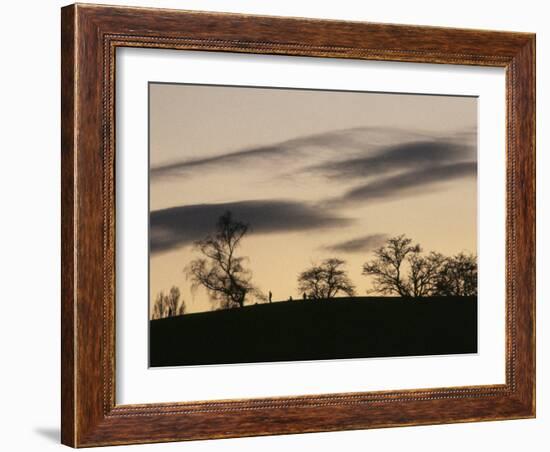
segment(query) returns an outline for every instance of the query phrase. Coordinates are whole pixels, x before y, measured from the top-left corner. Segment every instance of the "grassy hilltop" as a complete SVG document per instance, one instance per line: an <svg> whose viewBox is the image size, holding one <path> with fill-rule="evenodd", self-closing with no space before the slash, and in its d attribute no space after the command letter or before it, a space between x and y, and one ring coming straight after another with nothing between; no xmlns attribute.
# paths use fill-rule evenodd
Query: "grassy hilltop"
<svg viewBox="0 0 550 452"><path fill-rule="evenodd" d="M246 306L242 308L191 314L150 321L150 363L152 367L167 366L268 362L303 360L385 357L471 353L477 352L477 297L441 297L408 299L393 297L349 297L327 300L298 300Z"/></svg>

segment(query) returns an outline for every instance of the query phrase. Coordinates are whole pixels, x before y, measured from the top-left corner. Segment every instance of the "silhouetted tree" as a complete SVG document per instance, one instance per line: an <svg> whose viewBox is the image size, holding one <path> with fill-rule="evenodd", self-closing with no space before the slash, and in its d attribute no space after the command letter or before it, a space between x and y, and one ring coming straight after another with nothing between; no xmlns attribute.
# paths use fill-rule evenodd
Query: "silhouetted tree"
<svg viewBox="0 0 550 452"><path fill-rule="evenodd" d="M448 257L444 261L438 274L435 286L435 291L437 295L450 296L473 296L477 295L477 259L475 255L471 254L460 253L454 256Z"/></svg>
<svg viewBox="0 0 550 452"><path fill-rule="evenodd" d="M185 269L187 277L191 279L193 290L201 286L205 288L213 302L218 302L219 306L223 309L243 306L248 294L260 292L251 284L252 273L242 265L247 258L235 256L236 251L242 239L247 233L249 229L249 225L233 219L232 214L228 211L218 219L215 232L204 239L195 242L195 246L205 257L193 260Z"/></svg>
<svg viewBox="0 0 550 452"><path fill-rule="evenodd" d="M347 275L347 273L343 268L345 261L334 258L324 260L320 265L315 265L301 273L298 277L298 285L299 291L303 292L305 298L306 293L309 298L320 299L329 299L334 297L341 292L351 296L355 295L355 287Z"/></svg>
<svg viewBox="0 0 550 452"><path fill-rule="evenodd" d="M431 252L426 256L419 255L419 252L414 252L409 255L407 259L409 267L409 271L408 280L406 285L410 296L417 297L423 297L436 295L436 287L438 282L441 269L446 259L441 253Z"/></svg>
<svg viewBox="0 0 550 452"><path fill-rule="evenodd" d="M425 256L421 254L422 250L419 244L413 244L412 240L404 235L400 235L389 239L384 246L374 251L375 258L363 265L363 275L373 277L374 292L388 295L392 294L405 297L450 296L468 296L477 295L477 260L475 256L460 253L455 256L448 257L436 252L431 252Z"/></svg>
<svg viewBox="0 0 550 452"><path fill-rule="evenodd" d="M184 300L180 300L180 291L178 287L172 286L168 294L165 295L163 291L159 292L154 301L152 318L157 319L175 316L184 314L186 308Z"/></svg>
<svg viewBox="0 0 550 452"><path fill-rule="evenodd" d="M387 240L386 244L374 251L375 258L369 262L364 264L362 274L374 277L373 283L374 291L387 295L394 294L404 297L409 297L412 295L411 286L404 272L403 265L408 255L418 255L421 251L420 244L412 244L412 240L404 235L401 235ZM419 261L419 267L422 267Z"/></svg>
<svg viewBox="0 0 550 452"><path fill-rule="evenodd" d="M161 292L157 294L157 295L154 302L153 307L152 319L159 319L164 317L165 307L164 299L165 295Z"/></svg>

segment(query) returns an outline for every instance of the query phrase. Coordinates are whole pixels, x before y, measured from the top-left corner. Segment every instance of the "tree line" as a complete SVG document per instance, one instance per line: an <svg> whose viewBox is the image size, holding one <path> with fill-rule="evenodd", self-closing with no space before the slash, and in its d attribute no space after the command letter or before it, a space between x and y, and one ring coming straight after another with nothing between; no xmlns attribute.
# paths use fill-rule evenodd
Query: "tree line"
<svg viewBox="0 0 550 452"><path fill-rule="evenodd" d="M362 265L362 275L371 278L373 289L367 292L390 296L397 296L409 298L439 296L477 296L477 258L474 254L459 253L453 256L446 256L437 252L423 253L421 246L405 235L388 238L385 244L373 252L373 258ZM194 246L202 256L192 261L184 270L193 291L201 287L205 289L214 305L221 309L241 307L251 298L264 303L269 300L252 282L252 272L246 266L247 258L236 254L243 239L250 229L248 224L235 220L230 212L226 212L217 221L215 232L196 242ZM341 294L353 297L357 289L350 279L345 268L346 262L338 258L328 258L298 274L297 286L304 299L331 299ZM185 304L177 287L173 286L167 294L159 292L153 306L153 319L185 314Z"/></svg>
<svg viewBox="0 0 550 452"><path fill-rule="evenodd" d="M362 274L373 278L373 292L389 295L397 295L403 297L456 296L477 296L477 258L474 254L459 253L453 256L446 256L437 252L430 252L426 255L422 254L422 249L419 244L413 244L413 240L403 235L387 239L386 244L374 251L374 258L363 265Z"/></svg>
<svg viewBox="0 0 550 452"><path fill-rule="evenodd" d="M180 289L173 285L167 294L162 291L158 293L153 304L152 319L158 319L181 315L185 314L186 307L185 303L181 297Z"/></svg>

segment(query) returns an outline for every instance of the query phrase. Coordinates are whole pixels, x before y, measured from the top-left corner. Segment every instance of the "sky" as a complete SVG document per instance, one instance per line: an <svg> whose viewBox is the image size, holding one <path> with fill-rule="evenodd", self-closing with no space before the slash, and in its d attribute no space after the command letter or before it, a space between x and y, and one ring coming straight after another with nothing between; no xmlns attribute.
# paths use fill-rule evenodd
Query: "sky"
<svg viewBox="0 0 550 452"><path fill-rule="evenodd" d="M346 269L360 296L372 288L370 278L361 275L362 264L373 257L372 252L389 237L405 233L426 250L452 254L460 252L477 253L477 98L469 97L245 87L150 83L149 87L150 299L174 285L180 288L188 313L212 310L213 306L204 289L193 290L183 270L192 260L201 256L192 244L212 231L219 216L229 209L235 218L250 224L250 230L239 248L253 274L252 282L264 293L273 292L273 301L302 297L297 288L298 273L330 256L346 260Z"/></svg>

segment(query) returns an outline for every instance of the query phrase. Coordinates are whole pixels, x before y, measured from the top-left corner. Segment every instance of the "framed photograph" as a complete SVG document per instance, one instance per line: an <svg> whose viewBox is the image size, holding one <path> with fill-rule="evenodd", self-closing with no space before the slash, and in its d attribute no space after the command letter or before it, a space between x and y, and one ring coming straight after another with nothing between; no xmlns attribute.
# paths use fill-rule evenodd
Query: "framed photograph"
<svg viewBox="0 0 550 452"><path fill-rule="evenodd" d="M535 417L535 40L534 34L75 4L62 9L62 443L78 447L493 420Z"/></svg>

